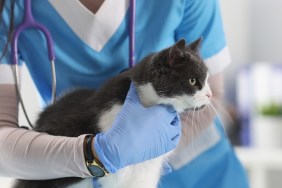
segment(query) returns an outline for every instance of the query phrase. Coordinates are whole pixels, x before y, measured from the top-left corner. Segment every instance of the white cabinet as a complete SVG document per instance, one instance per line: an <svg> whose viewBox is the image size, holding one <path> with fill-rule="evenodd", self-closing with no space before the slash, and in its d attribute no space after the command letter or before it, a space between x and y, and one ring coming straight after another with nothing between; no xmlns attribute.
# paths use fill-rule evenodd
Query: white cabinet
<svg viewBox="0 0 282 188"><path fill-rule="evenodd" d="M14 180L12 178L8 178L0 177L0 187L3 188L11 188Z"/></svg>
<svg viewBox="0 0 282 188"><path fill-rule="evenodd" d="M251 188L282 188L282 149L263 149L251 148L236 147L235 150L238 157L246 169L248 174Z"/></svg>

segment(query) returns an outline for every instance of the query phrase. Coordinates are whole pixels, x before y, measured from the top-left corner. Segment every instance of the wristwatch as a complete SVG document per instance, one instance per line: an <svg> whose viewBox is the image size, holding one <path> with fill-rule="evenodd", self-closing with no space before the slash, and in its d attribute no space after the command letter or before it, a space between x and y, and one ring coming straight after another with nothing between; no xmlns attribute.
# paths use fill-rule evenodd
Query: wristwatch
<svg viewBox="0 0 282 188"><path fill-rule="evenodd" d="M93 135L87 135L85 139L84 150L85 159L86 165L88 169L92 176L97 177L102 177L109 174L108 173L108 172L104 167L94 156L92 152L92 145Z"/></svg>

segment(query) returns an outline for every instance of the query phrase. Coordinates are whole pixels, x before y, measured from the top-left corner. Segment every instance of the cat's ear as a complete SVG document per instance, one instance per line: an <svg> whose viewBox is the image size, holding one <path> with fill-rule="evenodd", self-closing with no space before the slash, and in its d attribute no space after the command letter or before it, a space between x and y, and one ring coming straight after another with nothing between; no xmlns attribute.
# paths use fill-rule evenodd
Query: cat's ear
<svg viewBox="0 0 282 188"><path fill-rule="evenodd" d="M190 46L188 46L192 51L199 52L199 49L201 45L203 38L204 37L200 37L200 38L188 45Z"/></svg>
<svg viewBox="0 0 282 188"><path fill-rule="evenodd" d="M182 50L185 49L186 43L185 39L180 39L174 46Z"/></svg>
<svg viewBox="0 0 282 188"><path fill-rule="evenodd" d="M179 56L183 56L183 50L184 50L186 46L186 42L185 39L182 39L180 40L170 48L169 53L169 64L172 65L175 60L176 57Z"/></svg>

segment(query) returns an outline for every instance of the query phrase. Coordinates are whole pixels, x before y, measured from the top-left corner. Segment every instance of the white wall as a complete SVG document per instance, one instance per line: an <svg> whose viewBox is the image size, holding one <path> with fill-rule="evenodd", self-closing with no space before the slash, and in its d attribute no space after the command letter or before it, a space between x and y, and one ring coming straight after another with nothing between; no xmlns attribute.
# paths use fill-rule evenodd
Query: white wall
<svg viewBox="0 0 282 188"><path fill-rule="evenodd" d="M244 65L264 61L262 62L275 63L282 63L282 0L220 0L221 4L223 18L227 39L233 62L227 69L225 72L226 90L226 97L231 103L235 103L235 80L238 69ZM276 188L281 187L281 170L279 171L271 172L266 173L268 180L267 179L268 186L262 188ZM262 187L262 185L255 186L258 180L252 178L252 188Z"/></svg>
<svg viewBox="0 0 282 188"><path fill-rule="evenodd" d="M250 21L251 25L250 30L252 36L250 40L251 44L250 46L252 50L251 51L252 60L257 61L261 61L282 62L282 0L252 0L251 8L250 13L251 11Z"/></svg>
<svg viewBox="0 0 282 188"><path fill-rule="evenodd" d="M231 103L235 103L235 81L237 72L243 65L264 61L269 62L282 63L282 0L220 0L224 26L226 34L228 45L229 46L232 59L232 63L225 72L226 90L226 97Z"/></svg>
<svg viewBox="0 0 282 188"><path fill-rule="evenodd" d="M236 99L235 93L235 79L237 70L241 67L247 62L251 62L251 58L250 37L250 5L248 0L220 0L221 4L221 9L223 22L227 41L230 51L232 62L226 70L224 71L225 75L225 88L226 98L230 103L235 103Z"/></svg>
<svg viewBox="0 0 282 188"><path fill-rule="evenodd" d="M221 4L221 9L226 36L229 48L230 48L231 55L234 62L243 62L250 61L250 44L249 40L250 36L250 6L248 0L220 0Z"/></svg>
<svg viewBox="0 0 282 188"><path fill-rule="evenodd" d="M280 0L220 0L221 4L223 19L228 42L230 48L233 61L237 63L247 62L247 63L259 61L270 61L275 62L279 61L282 62L282 1Z"/></svg>

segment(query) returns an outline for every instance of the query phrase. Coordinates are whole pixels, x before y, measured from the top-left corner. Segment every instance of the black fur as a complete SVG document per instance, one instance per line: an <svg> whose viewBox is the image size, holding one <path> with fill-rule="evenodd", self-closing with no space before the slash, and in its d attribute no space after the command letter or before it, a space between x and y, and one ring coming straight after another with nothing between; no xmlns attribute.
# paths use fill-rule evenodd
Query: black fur
<svg viewBox="0 0 282 188"><path fill-rule="evenodd" d="M200 41L195 42L189 46L185 46L185 41L181 40L177 44L158 53L152 54L146 57L134 67L121 73L107 82L97 91L87 89L77 90L66 95L61 98L55 103L42 112L36 124L35 131L48 133L52 135L57 135L75 137L84 134L91 134L95 135L101 131L97 125L98 119L102 113L113 106L113 104L123 104L132 80L136 86L148 83L152 83L159 96L165 96L169 97L181 94L193 95L199 89L203 86L207 72L207 68L199 56L197 51ZM15 188L61 188L65 187L81 180L81 178L60 178L62 179L36 181L18 180L14 187ZM194 78L198 81L194 87L189 84L189 78Z"/></svg>

